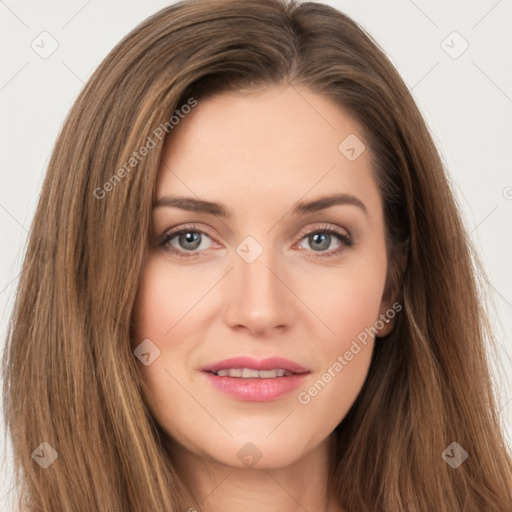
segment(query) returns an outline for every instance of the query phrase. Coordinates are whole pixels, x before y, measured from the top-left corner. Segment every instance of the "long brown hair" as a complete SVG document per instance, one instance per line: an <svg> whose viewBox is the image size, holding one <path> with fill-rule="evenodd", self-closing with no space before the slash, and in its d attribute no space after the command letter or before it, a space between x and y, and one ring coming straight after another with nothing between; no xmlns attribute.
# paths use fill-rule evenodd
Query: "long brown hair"
<svg viewBox="0 0 512 512"><path fill-rule="evenodd" d="M368 377L354 405L334 432L329 483L341 505L351 511L469 511L512 512L512 463L501 429L488 358L494 344L481 293L482 273L463 224L436 147L406 85L378 45L352 20L328 5L280 0L193 0L169 5L140 24L111 51L84 87L65 121L53 152L33 223L10 325L3 362L6 427L12 439L17 490L33 511L174 511L200 507L182 479L171 452L166 451L162 432L142 398L138 363L130 347L132 311L148 245L152 209L164 138L172 136L172 116L216 93L279 85L299 86L329 98L352 115L364 127L365 143L372 157L373 171L383 199L389 259L388 290L404 304L393 332L376 343ZM456 441L469 455L456 469L442 455ZM35 462L39 455L47 467Z"/></svg>

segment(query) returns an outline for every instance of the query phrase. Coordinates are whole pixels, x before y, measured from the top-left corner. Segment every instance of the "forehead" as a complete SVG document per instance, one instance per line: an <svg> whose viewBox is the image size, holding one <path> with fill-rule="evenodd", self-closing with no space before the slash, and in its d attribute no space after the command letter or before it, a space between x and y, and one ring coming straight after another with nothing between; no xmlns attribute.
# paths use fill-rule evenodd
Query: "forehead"
<svg viewBox="0 0 512 512"><path fill-rule="evenodd" d="M368 151L364 150L363 134L359 125L348 113L325 97L297 87L284 86L265 89L249 94L225 94L200 101L192 111L181 119L169 134L164 149L157 195L173 193L204 198L221 197L227 204L240 198L279 202L281 197L288 202L291 196L297 201L307 194L314 195L337 192L368 196L377 192L372 177ZM361 154L355 159L350 160L344 152L347 139Z"/></svg>

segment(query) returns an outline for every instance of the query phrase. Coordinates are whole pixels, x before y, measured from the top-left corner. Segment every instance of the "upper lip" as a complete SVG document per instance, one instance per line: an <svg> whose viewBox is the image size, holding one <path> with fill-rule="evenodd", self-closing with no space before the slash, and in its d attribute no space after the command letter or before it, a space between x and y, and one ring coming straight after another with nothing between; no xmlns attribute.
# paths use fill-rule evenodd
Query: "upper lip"
<svg viewBox="0 0 512 512"><path fill-rule="evenodd" d="M295 362L279 357L272 357L260 360L255 359L247 356L242 356L222 360L204 367L203 366L202 371L217 372L218 370L236 368L245 368L259 370L264 370L283 369L295 373L304 373L310 371Z"/></svg>

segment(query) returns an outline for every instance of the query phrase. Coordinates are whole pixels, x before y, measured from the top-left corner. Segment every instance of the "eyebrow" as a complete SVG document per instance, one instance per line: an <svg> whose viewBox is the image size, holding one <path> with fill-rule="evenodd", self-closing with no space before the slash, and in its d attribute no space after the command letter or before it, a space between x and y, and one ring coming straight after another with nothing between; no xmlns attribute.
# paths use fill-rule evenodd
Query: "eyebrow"
<svg viewBox="0 0 512 512"><path fill-rule="evenodd" d="M173 207L195 212L204 213L225 218L231 218L232 216L228 209L223 205L219 203L189 197L177 196L163 196L155 202L154 209L162 207ZM326 196L307 202L300 202L294 205L291 215L304 215L312 213L338 205L352 205L358 207L367 215L367 209L364 203L356 197L352 195L343 193Z"/></svg>

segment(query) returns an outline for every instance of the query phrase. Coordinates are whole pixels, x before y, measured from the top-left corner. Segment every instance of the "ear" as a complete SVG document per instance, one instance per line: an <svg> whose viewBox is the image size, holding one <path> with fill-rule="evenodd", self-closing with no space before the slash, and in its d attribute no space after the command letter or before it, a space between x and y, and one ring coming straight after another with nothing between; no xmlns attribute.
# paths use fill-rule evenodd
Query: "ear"
<svg viewBox="0 0 512 512"><path fill-rule="evenodd" d="M397 312L403 308L397 301L391 304L391 300L384 300L381 302L381 306L379 310L379 315L374 325L377 330L376 337L379 338L385 337L391 333L395 327L396 321Z"/></svg>

